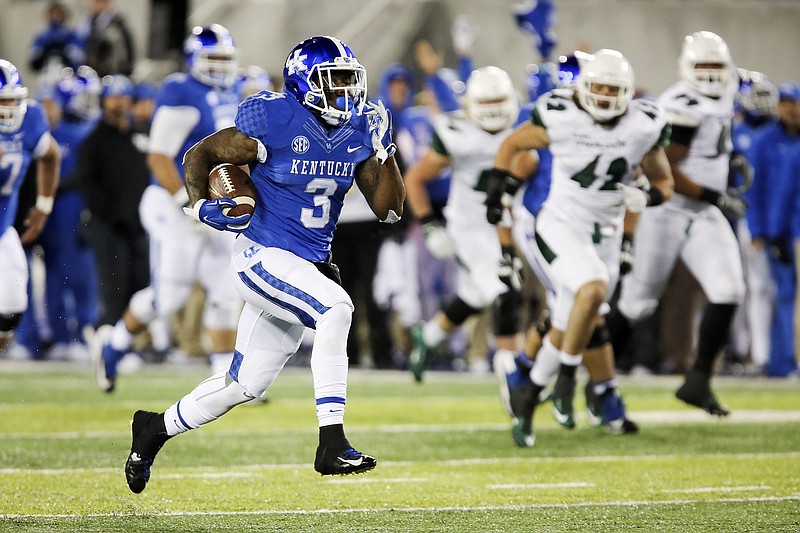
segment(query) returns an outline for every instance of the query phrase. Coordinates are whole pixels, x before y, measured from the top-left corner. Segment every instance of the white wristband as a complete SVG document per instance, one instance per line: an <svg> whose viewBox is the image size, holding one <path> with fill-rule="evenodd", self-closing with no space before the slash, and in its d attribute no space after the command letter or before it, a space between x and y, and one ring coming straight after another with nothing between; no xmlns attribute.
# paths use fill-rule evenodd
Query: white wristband
<svg viewBox="0 0 800 533"><path fill-rule="evenodd" d="M182 186L172 197L174 201L178 207L183 207L189 205L190 199L187 190Z"/></svg>
<svg viewBox="0 0 800 533"><path fill-rule="evenodd" d="M39 211L47 215L51 214L53 208L54 202L54 197L50 196L51 197L39 195L36 199L35 208Z"/></svg>

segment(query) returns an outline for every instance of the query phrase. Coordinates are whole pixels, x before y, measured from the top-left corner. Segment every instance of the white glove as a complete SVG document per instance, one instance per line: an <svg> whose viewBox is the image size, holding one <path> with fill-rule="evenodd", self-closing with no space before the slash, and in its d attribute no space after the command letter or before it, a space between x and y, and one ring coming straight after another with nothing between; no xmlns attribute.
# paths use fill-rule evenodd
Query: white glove
<svg viewBox="0 0 800 533"><path fill-rule="evenodd" d="M644 210L647 205L648 199L647 193L643 190L637 187L626 185L622 183L618 183L616 188L624 193L624 202L627 210L633 213L638 213Z"/></svg>
<svg viewBox="0 0 800 533"><path fill-rule="evenodd" d="M469 22L468 18L464 15L458 15L455 19L451 29L451 35L454 49L459 55L468 56L472 54L472 50L478 38L478 32Z"/></svg>
<svg viewBox="0 0 800 533"><path fill-rule="evenodd" d="M375 151L379 161L382 164L391 156L395 153L396 147L392 141L391 114L380 99L375 103L370 103L365 113L368 121L368 133L370 136L369 143Z"/></svg>
<svg viewBox="0 0 800 533"><path fill-rule="evenodd" d="M447 259L456 256L456 248L455 243L446 230L438 220L425 223L422 227L426 240L426 245L432 255L438 259Z"/></svg>

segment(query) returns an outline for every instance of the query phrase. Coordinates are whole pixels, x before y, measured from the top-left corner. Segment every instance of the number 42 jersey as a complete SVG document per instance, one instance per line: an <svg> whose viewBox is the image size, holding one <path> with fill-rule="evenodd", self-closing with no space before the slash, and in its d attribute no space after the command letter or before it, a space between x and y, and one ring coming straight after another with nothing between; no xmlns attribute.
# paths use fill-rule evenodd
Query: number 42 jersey
<svg viewBox="0 0 800 533"><path fill-rule="evenodd" d="M629 184L634 176L634 167L640 163L644 155L657 145L667 143L669 132L664 113L656 104L643 100L632 100L624 115L609 123L603 124L597 122L573 100L573 91L569 89L557 89L539 98L531 115L531 123L546 128L550 141L549 148L553 156L551 189L544 206L590 231L597 227L616 226L622 223L625 211L624 195L617 187L619 183Z"/></svg>

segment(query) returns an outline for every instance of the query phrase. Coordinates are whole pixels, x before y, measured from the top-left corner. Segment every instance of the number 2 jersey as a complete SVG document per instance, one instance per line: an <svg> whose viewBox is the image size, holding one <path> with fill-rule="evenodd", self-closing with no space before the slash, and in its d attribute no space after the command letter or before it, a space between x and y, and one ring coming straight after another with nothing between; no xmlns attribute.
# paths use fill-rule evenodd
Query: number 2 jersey
<svg viewBox="0 0 800 533"><path fill-rule="evenodd" d="M37 102L30 100L27 103L27 111L22 123L17 131L12 133L6 133L0 132L0 236L13 224L17 212L19 191L31 161L44 155L48 148L51 137L47 120L42 108Z"/></svg>
<svg viewBox="0 0 800 533"><path fill-rule="evenodd" d="M632 100L623 115L609 125L598 123L574 101L572 89L557 89L540 97L531 115L531 122L546 129L550 139L549 149L552 155L551 187L545 207L591 231L599 227L620 225L625 214L624 195L617 187L619 183L628 183L634 174L634 168L651 149L667 142L669 130L664 113L657 105L645 100Z"/></svg>
<svg viewBox="0 0 800 533"><path fill-rule="evenodd" d="M243 235L264 246L281 248L309 261L325 261L330 253L330 244L343 204L344 196L353 184L356 167L373 154L365 115L355 115L344 126L328 129L292 96L281 93L262 91L244 101L239 107L235 122L237 130L261 142L267 154L259 153L259 162L250 165L251 177L256 187L258 199L254 213Z"/></svg>

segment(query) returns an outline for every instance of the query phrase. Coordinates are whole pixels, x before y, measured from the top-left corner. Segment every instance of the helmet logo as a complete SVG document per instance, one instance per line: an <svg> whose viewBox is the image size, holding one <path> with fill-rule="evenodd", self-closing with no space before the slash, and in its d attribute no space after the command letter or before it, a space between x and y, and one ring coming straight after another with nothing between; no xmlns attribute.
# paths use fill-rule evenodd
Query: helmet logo
<svg viewBox="0 0 800 533"><path fill-rule="evenodd" d="M308 151L310 144L308 139L304 135L299 135L293 139L291 145L294 152L298 154L302 154Z"/></svg>
<svg viewBox="0 0 800 533"><path fill-rule="evenodd" d="M287 58L286 65L289 74L297 74L300 72L307 71L308 67L306 66L305 61L307 58L307 54L301 54L303 50L297 49L291 57Z"/></svg>

